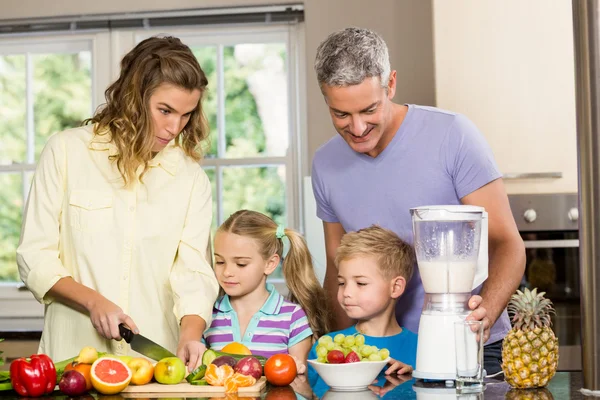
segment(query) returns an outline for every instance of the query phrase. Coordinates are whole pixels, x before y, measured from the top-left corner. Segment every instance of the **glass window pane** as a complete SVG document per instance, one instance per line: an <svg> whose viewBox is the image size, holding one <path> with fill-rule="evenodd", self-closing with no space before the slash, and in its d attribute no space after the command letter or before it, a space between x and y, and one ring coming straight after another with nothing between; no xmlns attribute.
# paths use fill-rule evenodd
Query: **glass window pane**
<svg viewBox="0 0 600 400"><path fill-rule="evenodd" d="M278 223L286 223L285 180L285 166L265 166L261 167L231 167L223 168L223 218L227 218L233 213L241 209L247 209L261 212L272 218Z"/></svg>
<svg viewBox="0 0 600 400"><path fill-rule="evenodd" d="M208 80L208 89L203 101L204 112L209 123L210 135L210 147L207 152L206 157L217 157L217 153L218 144L217 139L218 135L217 126L217 72L216 68L217 58L216 47L202 47L193 49L194 54L198 60Z"/></svg>
<svg viewBox="0 0 600 400"><path fill-rule="evenodd" d="M91 54L88 50L77 53L67 54L39 54L33 55L34 77L34 86L35 154L37 159L49 136L53 133L80 125L83 120L91 116L92 112L91 77Z"/></svg>
<svg viewBox="0 0 600 400"><path fill-rule="evenodd" d="M20 235L23 203L22 196L22 178L20 173L4 173L0 175L0 208L0 231L3 239L0 242L0 282L15 282L20 280L17 269L16 260L16 250Z"/></svg>
<svg viewBox="0 0 600 400"><path fill-rule="evenodd" d="M286 47L283 42L273 44L240 44L224 47L225 121L226 157L285 156L289 143L287 74L286 67Z"/></svg>
<svg viewBox="0 0 600 400"><path fill-rule="evenodd" d="M7 55L5 56L0 56L0 164L6 165L15 162L26 162L26 55Z"/></svg>

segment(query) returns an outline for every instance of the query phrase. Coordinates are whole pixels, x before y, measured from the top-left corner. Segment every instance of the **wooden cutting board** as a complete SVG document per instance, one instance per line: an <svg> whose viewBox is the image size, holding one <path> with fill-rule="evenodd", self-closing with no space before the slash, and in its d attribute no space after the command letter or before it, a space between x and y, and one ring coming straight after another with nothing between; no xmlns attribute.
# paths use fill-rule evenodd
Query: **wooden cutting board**
<svg viewBox="0 0 600 400"><path fill-rule="evenodd" d="M216 397L224 397L226 389L222 386L212 386L208 385L202 386L192 385L186 382L184 382L174 385L167 385L154 382L144 385L130 385L120 393L123 397L128 398L168 397L172 394L172 397L200 397L204 395ZM238 397L250 397L259 396L266 386L266 379L263 375L253 386L238 388Z"/></svg>

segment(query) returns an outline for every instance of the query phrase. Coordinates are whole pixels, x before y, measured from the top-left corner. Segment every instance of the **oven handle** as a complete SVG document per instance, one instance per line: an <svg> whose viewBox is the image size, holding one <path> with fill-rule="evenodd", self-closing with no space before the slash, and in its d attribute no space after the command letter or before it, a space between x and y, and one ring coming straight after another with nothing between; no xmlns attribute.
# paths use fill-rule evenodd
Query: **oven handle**
<svg viewBox="0 0 600 400"><path fill-rule="evenodd" d="M579 239L568 239L564 240L524 240L525 247L530 249L543 248L575 248L579 247Z"/></svg>

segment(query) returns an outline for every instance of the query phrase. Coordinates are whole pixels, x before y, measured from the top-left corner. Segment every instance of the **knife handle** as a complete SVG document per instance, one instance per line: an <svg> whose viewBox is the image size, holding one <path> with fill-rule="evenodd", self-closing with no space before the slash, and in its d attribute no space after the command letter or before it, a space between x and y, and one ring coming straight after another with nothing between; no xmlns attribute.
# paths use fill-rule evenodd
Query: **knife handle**
<svg viewBox="0 0 600 400"><path fill-rule="evenodd" d="M119 324L119 331L122 338L128 343L130 343L132 340L134 335L132 331L129 329L123 324Z"/></svg>

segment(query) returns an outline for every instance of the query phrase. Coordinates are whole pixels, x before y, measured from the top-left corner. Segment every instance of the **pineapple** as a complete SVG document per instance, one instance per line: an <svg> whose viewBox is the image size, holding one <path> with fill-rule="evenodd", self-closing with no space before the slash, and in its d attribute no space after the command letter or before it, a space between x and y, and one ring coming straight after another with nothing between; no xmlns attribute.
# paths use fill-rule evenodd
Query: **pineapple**
<svg viewBox="0 0 600 400"><path fill-rule="evenodd" d="M505 396L505 400L555 400L552 394L547 388L538 388L536 389L511 389Z"/></svg>
<svg viewBox="0 0 600 400"><path fill-rule="evenodd" d="M519 389L545 387L555 374L558 363L558 341L550 326L551 324L550 314L554 312L551 301L544 297L544 291L538 294L536 289L530 290L525 288L523 292L519 291L511 297L508 307L508 311L512 316L513 327L503 341L502 352L503 361L502 366L506 380L511 386Z"/></svg>

